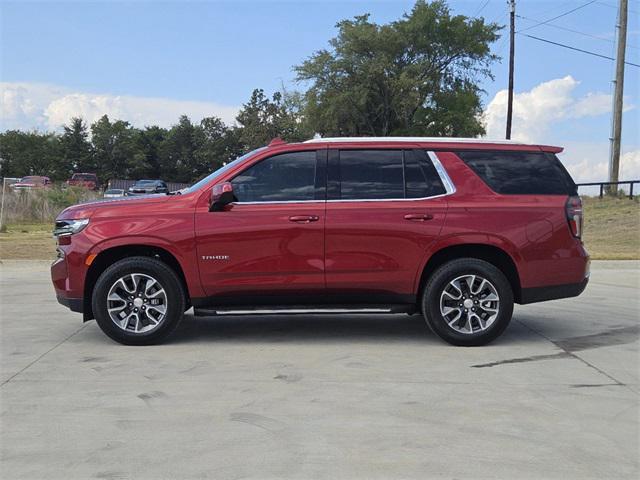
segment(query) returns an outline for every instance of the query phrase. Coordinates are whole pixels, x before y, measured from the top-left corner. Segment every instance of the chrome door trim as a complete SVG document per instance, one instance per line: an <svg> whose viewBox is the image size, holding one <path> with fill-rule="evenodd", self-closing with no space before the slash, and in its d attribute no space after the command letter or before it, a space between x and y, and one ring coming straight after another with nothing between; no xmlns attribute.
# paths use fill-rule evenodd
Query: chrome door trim
<svg viewBox="0 0 640 480"><path fill-rule="evenodd" d="M452 194L456 192L456 188L448 174L446 170L441 163L434 151L426 151L433 164L445 188L446 194Z"/></svg>

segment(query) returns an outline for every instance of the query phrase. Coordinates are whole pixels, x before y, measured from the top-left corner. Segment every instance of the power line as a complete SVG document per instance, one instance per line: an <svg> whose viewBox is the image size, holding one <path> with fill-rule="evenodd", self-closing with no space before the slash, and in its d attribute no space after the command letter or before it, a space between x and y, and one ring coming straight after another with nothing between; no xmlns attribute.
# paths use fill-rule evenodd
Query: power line
<svg viewBox="0 0 640 480"><path fill-rule="evenodd" d="M576 30L562 26L548 23L545 26L554 28L581 35L587 37L607 42L615 45L615 41L601 36L595 35L589 33ZM528 21L535 22L540 22L542 21L519 15L516 15L517 17ZM627 47L637 49L638 47L631 45L627 45Z"/></svg>
<svg viewBox="0 0 640 480"><path fill-rule="evenodd" d="M527 34L516 32L520 35L533 39L565 48L583 53L602 58L610 60L616 60L612 57L581 49L564 44L545 39ZM640 67L640 64L636 64L631 62L625 62L625 64L637 67Z"/></svg>
<svg viewBox="0 0 640 480"><path fill-rule="evenodd" d="M559 18L563 17L583 8L596 2L598 0L592 0L580 6L563 13L547 20L541 22L535 25L526 28L519 31L518 33L532 29L538 27L538 26L547 24Z"/></svg>
<svg viewBox="0 0 640 480"><path fill-rule="evenodd" d="M617 5L613 5L608 3L596 0L596 3L600 5L604 6L618 10L618 6ZM628 9L628 12L631 13L638 14L638 12L632 9Z"/></svg>
<svg viewBox="0 0 640 480"><path fill-rule="evenodd" d="M472 17L476 17L481 13L491 0L486 0L476 11L472 16Z"/></svg>

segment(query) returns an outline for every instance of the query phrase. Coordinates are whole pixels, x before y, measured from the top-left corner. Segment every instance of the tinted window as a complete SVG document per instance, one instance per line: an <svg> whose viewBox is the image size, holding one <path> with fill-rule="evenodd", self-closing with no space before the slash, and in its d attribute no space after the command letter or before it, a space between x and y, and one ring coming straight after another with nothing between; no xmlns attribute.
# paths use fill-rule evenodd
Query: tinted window
<svg viewBox="0 0 640 480"><path fill-rule="evenodd" d="M542 152L513 152L491 151L469 151L467 152L457 152L458 156L470 167L495 191L502 194L546 194L573 195L576 191L576 186L571 178L555 155Z"/></svg>
<svg viewBox="0 0 640 480"><path fill-rule="evenodd" d="M240 202L283 201L293 201L314 200L315 196L316 162L316 151L311 151L286 153L274 156L261 161L241 173L232 180L235 195Z"/></svg>
<svg viewBox="0 0 640 480"><path fill-rule="evenodd" d="M342 150L340 154L339 166L341 186L341 199L385 199L404 198L403 155L402 150Z"/></svg>
<svg viewBox="0 0 640 480"><path fill-rule="evenodd" d="M406 198L422 198L445 194L445 189L439 176L431 161L424 151L405 151L405 168Z"/></svg>
<svg viewBox="0 0 640 480"><path fill-rule="evenodd" d="M342 150L340 154L339 169L341 184L341 192L338 198L355 200L386 199L421 198L444 194L445 189L435 168L427 156L425 152L409 150Z"/></svg>

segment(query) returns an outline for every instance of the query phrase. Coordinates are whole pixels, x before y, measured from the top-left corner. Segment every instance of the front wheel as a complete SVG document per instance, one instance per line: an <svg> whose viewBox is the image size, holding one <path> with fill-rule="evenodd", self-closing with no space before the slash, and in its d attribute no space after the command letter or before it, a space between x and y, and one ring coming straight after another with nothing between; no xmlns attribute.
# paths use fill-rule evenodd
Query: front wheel
<svg viewBox="0 0 640 480"><path fill-rule="evenodd" d="M177 328L185 309L185 294L181 283L175 272L165 264L157 259L146 257L130 257L116 262L104 271L97 280L92 297L92 309L98 324L105 334L120 343L130 345L144 345L157 343L163 340Z"/></svg>
<svg viewBox="0 0 640 480"><path fill-rule="evenodd" d="M496 339L507 327L511 319L513 311L513 294L511 286L504 274L492 264L482 260L470 258L452 260L438 268L429 279L423 292L422 305L426 320L432 331L450 344L462 346L473 346L484 345Z"/></svg>

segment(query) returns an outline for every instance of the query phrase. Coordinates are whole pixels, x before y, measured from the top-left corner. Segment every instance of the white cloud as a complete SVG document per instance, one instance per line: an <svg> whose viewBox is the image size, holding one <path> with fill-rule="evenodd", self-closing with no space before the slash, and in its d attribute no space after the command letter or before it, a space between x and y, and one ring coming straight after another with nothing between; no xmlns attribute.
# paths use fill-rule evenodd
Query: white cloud
<svg viewBox="0 0 640 480"><path fill-rule="evenodd" d="M528 142L541 142L553 124L562 120L583 118L601 115L611 111L611 94L596 92L591 92L580 98L575 98L573 93L579 82L570 76L541 83L529 91L514 94L513 110L512 139ZM484 115L488 138L502 138L506 122L507 90L500 90L488 105ZM627 110L634 107L628 105Z"/></svg>
<svg viewBox="0 0 640 480"><path fill-rule="evenodd" d="M239 107L220 105L212 102L186 101L150 97L122 96L81 92L75 92L63 87L33 83L10 83L2 82L0 86L0 129L59 129L73 117L80 116L90 124L106 113L110 118L126 120L136 126L157 125L167 127L177 122L180 115L185 114L195 121L210 116L217 116L229 124L233 123Z"/></svg>
<svg viewBox="0 0 640 480"><path fill-rule="evenodd" d="M640 179L640 150L636 150L634 151L630 151L622 155L620 161L620 175L621 179L629 180L634 179Z"/></svg>

